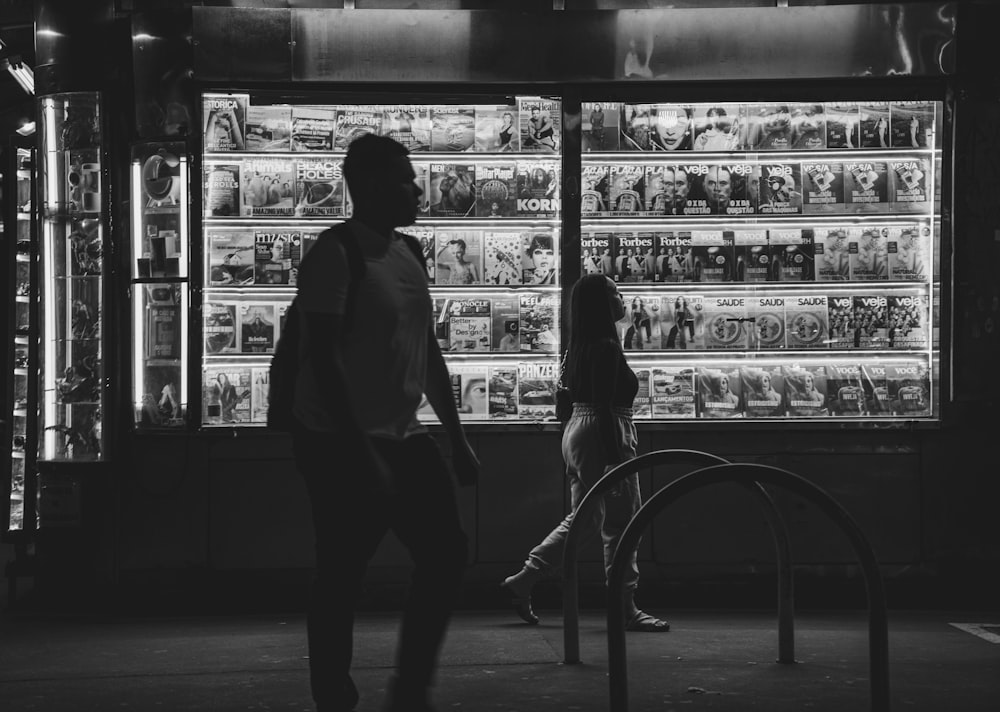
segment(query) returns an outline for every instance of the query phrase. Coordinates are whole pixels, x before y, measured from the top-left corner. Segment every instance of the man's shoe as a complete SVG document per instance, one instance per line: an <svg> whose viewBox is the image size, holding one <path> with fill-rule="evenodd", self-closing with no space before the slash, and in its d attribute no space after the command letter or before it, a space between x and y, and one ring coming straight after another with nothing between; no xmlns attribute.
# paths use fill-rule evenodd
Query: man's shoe
<svg viewBox="0 0 1000 712"><path fill-rule="evenodd" d="M384 712L436 712L429 702L428 697L428 692L427 688L413 689L406 689L398 683L398 679L392 679L388 689L387 704Z"/></svg>

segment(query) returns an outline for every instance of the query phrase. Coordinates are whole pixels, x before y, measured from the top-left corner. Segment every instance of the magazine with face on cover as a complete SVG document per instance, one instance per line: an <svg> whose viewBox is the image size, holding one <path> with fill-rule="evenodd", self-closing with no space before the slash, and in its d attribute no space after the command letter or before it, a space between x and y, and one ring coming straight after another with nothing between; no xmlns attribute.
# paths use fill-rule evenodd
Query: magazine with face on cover
<svg viewBox="0 0 1000 712"><path fill-rule="evenodd" d="M698 417L705 419L743 418L742 397L742 380L739 366L735 364L721 364L710 366L699 366L697 382L698 386Z"/></svg>
<svg viewBox="0 0 1000 712"><path fill-rule="evenodd" d="M883 292L869 292L859 293L855 292L853 296L853 317L856 328L856 347L864 349L883 349L888 347L888 298Z"/></svg>
<svg viewBox="0 0 1000 712"><path fill-rule="evenodd" d="M744 410L747 418L785 417L786 412L784 397L784 386L782 376L781 367L773 365L761 366L752 366L748 365L740 368L740 375L743 398L745 405Z"/></svg>
<svg viewBox="0 0 1000 712"><path fill-rule="evenodd" d="M930 228L925 224L917 225L890 227L888 232L887 245L889 276L890 281L910 281L923 282L930 271L928 260L930 253Z"/></svg>
<svg viewBox="0 0 1000 712"><path fill-rule="evenodd" d="M925 349L928 343L929 335L928 325L929 321L929 308L926 297L919 293L896 293L888 295L888 342L889 348L902 350L917 349Z"/></svg>
<svg viewBox="0 0 1000 712"><path fill-rule="evenodd" d="M827 364L827 385L829 409L832 416L846 417L866 415L867 411L861 364L853 362L836 362Z"/></svg>
<svg viewBox="0 0 1000 712"><path fill-rule="evenodd" d="M489 418L489 397L488 393L489 369L486 363L462 363L460 364L449 364L448 368L451 381L453 395L460 419L465 420L484 420Z"/></svg>
<svg viewBox="0 0 1000 712"><path fill-rule="evenodd" d="M848 229L848 249L851 281L888 281L887 228L875 226L862 228L852 227Z"/></svg>
<svg viewBox="0 0 1000 712"><path fill-rule="evenodd" d="M476 217L496 218L513 217L517 215L516 193L517 189L516 172L516 164L513 160L487 164L477 164L476 169Z"/></svg>
<svg viewBox="0 0 1000 712"><path fill-rule="evenodd" d="M516 105L476 105L474 109L475 131L475 152L494 152L511 153L520 151L520 129L518 121L518 110Z"/></svg>
<svg viewBox="0 0 1000 712"><path fill-rule="evenodd" d="M787 414L792 417L824 417L829 415L827 404L827 373L825 365L783 365L782 374L785 387L785 396L787 403Z"/></svg>

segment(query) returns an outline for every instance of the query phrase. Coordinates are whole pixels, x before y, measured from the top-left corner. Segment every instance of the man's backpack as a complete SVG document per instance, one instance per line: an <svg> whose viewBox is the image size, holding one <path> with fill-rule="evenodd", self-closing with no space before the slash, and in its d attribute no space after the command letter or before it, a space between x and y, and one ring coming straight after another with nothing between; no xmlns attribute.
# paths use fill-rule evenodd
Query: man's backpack
<svg viewBox="0 0 1000 712"><path fill-rule="evenodd" d="M291 432L299 426L293 414L294 394L299 368L300 316L296 297L290 305L269 367L269 376L267 428L279 431ZM319 239L339 239L345 250L350 275L345 308L344 329L349 332L353 324L354 306L359 286L366 273L366 264L361 250L353 233L344 222L321 233ZM424 270L425 257L419 241L411 235L400 233Z"/></svg>

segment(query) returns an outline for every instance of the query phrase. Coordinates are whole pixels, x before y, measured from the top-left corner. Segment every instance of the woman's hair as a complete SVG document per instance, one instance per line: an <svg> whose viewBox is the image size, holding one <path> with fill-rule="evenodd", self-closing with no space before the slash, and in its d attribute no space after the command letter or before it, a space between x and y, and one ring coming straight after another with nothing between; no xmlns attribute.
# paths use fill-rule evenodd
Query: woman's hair
<svg viewBox="0 0 1000 712"><path fill-rule="evenodd" d="M530 257L537 249L552 250L553 248L553 239L551 235L545 234L535 234L532 238L526 252Z"/></svg>
<svg viewBox="0 0 1000 712"><path fill-rule="evenodd" d="M448 245L455 245L459 247L464 251L467 251L467 245L464 239L457 238L455 239L449 240Z"/></svg>
<svg viewBox="0 0 1000 712"><path fill-rule="evenodd" d="M583 367L585 359L593 346L603 341L609 341L620 349L617 330L608 295L608 278L600 274L589 274L582 277L573 285L570 298L569 341L566 365L567 381L571 391L578 391L574 374L580 374L582 378L587 371Z"/></svg>

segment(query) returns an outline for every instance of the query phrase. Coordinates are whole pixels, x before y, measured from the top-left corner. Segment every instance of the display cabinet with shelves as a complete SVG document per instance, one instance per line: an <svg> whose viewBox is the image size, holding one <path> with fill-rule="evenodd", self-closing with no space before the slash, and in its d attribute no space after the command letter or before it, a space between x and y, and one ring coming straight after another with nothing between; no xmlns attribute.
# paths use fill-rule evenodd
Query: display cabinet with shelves
<svg viewBox="0 0 1000 712"><path fill-rule="evenodd" d="M580 273L604 273L619 283L628 311L619 326L624 349L641 378L636 417L654 419L815 420L832 417L844 419L933 420L939 417L937 310L941 216L939 191L941 103L932 101L887 102L646 104L583 102Z"/></svg>
<svg viewBox="0 0 1000 712"><path fill-rule="evenodd" d="M208 426L266 423L267 369L288 306L294 295L298 265L324 229L351 216L351 200L341 171L344 153L351 140L365 132L386 135L407 146L422 194L417 224L405 229L421 242L435 315L435 333L449 367L461 417L472 422L553 420L560 317L561 104L555 98L511 97L500 103L352 104L265 104L260 97L241 94L205 94L204 99L203 297L202 424ZM435 419L426 402L418 414L421 419Z"/></svg>

